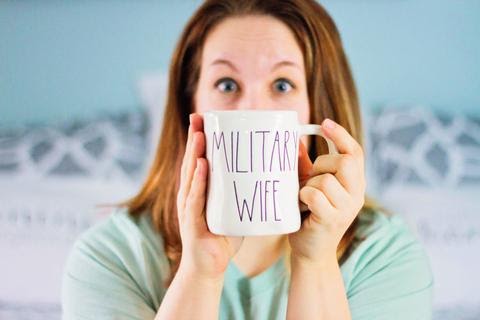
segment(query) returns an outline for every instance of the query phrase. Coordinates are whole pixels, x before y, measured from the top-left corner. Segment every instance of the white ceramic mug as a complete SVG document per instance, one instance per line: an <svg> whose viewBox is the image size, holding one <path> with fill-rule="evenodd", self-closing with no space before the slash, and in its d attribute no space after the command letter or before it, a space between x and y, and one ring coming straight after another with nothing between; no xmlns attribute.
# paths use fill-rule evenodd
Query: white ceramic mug
<svg viewBox="0 0 480 320"><path fill-rule="evenodd" d="M212 233L231 236L247 236L281 234L295 232L300 228L301 220L299 206L298 156L300 135L319 135L323 137L320 125L311 124L299 125L297 112L289 110L229 110L227 111L210 111L203 114L206 143L206 156L209 165L206 213L208 228ZM327 141L330 154L338 152L332 141L324 137Z"/></svg>

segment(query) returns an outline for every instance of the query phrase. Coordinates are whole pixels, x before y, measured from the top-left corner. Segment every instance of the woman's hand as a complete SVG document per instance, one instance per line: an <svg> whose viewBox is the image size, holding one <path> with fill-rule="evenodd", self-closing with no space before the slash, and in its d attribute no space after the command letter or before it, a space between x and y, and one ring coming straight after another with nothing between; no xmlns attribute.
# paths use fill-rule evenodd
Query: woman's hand
<svg viewBox="0 0 480 320"><path fill-rule="evenodd" d="M344 234L364 204L364 197L366 185L364 173L364 157L362 148L343 127L330 120L325 120L322 124L322 130L325 136L331 139L337 147L339 154L328 154L318 156L312 165L305 146L300 142L299 161L299 176L301 188L299 194L300 201L307 205L309 210L308 216L303 220L300 230L289 235L289 240L292 250L292 256L306 262L319 263L323 264L327 260L337 259L337 248Z"/></svg>
<svg viewBox="0 0 480 320"><path fill-rule="evenodd" d="M182 164L180 185L177 197L177 204L180 233L182 244L182 255L179 270L203 279L213 280L222 278L232 256L239 250L243 237L226 237L213 234L208 230L205 216L206 194L208 167L207 161L204 157L206 144L203 129L203 117L197 114L191 114L186 148Z"/></svg>

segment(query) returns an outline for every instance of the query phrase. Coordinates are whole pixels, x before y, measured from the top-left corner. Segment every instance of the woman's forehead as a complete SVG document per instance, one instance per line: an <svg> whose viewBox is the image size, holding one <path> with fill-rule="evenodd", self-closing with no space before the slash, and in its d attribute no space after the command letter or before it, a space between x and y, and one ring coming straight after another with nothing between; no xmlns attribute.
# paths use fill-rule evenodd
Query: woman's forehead
<svg viewBox="0 0 480 320"><path fill-rule="evenodd" d="M203 63L209 65L218 60L238 61L249 58L264 59L270 60L273 64L282 61L290 61L301 66L303 65L303 59L302 52L296 41L295 36L288 26L281 21L275 18L267 16L246 16L242 17L228 18L218 24L208 35L204 45L202 57Z"/></svg>

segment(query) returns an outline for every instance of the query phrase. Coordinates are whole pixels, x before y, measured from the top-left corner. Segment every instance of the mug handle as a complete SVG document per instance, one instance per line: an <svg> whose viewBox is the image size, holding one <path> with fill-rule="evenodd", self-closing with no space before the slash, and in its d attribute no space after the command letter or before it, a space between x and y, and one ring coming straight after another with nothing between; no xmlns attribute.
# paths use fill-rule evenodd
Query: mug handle
<svg viewBox="0 0 480 320"><path fill-rule="evenodd" d="M299 135L317 135L323 137L326 141L328 146L329 152L329 154L338 154L338 151L335 145L332 140L324 136L321 130L321 125L315 124L303 124L305 125L300 125Z"/></svg>

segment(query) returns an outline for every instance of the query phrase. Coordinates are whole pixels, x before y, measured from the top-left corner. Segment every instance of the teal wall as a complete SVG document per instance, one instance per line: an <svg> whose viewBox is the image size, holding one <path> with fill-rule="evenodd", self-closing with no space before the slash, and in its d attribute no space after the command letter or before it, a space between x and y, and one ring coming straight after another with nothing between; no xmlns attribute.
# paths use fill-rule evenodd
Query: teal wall
<svg viewBox="0 0 480 320"><path fill-rule="evenodd" d="M24 0L0 2L0 126L5 127L34 122L49 122L78 117L88 117L100 112L138 108L140 102L136 93L135 84L141 74L159 70L166 71L175 42L185 22L200 2L196 1L146 1L109 0L97 1ZM359 90L363 108L375 108L385 104L415 103L440 110L454 110L458 112L480 113L480 0L323 0L322 2L335 19L341 32Z"/></svg>

